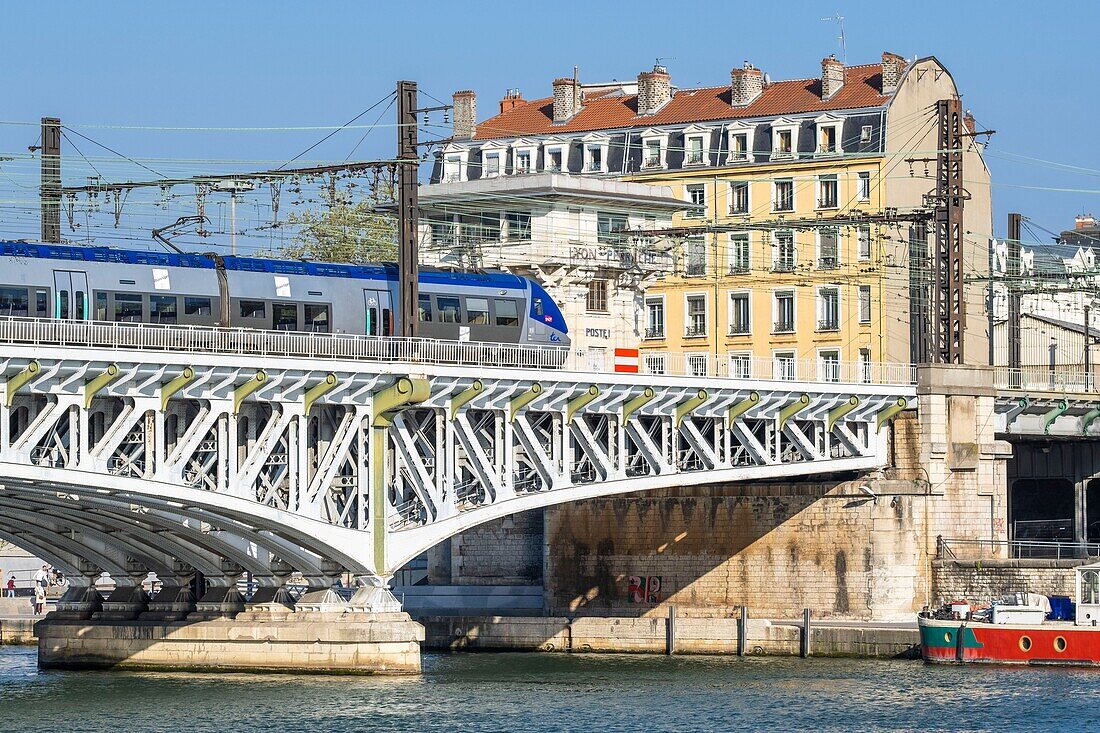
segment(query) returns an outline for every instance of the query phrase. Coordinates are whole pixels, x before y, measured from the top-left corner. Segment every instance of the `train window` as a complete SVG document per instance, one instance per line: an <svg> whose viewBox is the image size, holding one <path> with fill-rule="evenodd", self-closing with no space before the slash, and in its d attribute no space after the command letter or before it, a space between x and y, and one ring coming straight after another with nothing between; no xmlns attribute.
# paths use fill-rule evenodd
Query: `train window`
<svg viewBox="0 0 1100 733"><path fill-rule="evenodd" d="M37 290L35 295L36 305L36 315L39 317L48 317L48 290Z"/></svg>
<svg viewBox="0 0 1100 733"><path fill-rule="evenodd" d="M9 316L28 316L29 301L27 288L0 288L0 315Z"/></svg>
<svg viewBox="0 0 1100 733"><path fill-rule="evenodd" d="M439 313L439 322L448 323L458 323L461 321L460 316L460 300L456 297L438 297L437 301Z"/></svg>
<svg viewBox="0 0 1100 733"><path fill-rule="evenodd" d="M184 304L185 306L184 311L187 316L208 316L212 315L212 302L210 297L184 297Z"/></svg>
<svg viewBox="0 0 1100 733"><path fill-rule="evenodd" d="M488 299L468 297L466 300L467 312L467 322L476 325L489 325L489 306Z"/></svg>
<svg viewBox="0 0 1100 733"><path fill-rule="evenodd" d="M95 305L95 314L93 320L100 321L108 321L107 311L108 313L108 294L102 291L98 291L94 293Z"/></svg>
<svg viewBox="0 0 1100 733"><path fill-rule="evenodd" d="M68 290L58 290L58 312L57 317L66 319L70 318L69 307L69 294Z"/></svg>
<svg viewBox="0 0 1100 733"><path fill-rule="evenodd" d="M518 309L516 301L504 299L494 299L495 317L495 324L498 326L513 327L519 325L519 320Z"/></svg>
<svg viewBox="0 0 1100 733"><path fill-rule="evenodd" d="M266 317L266 304L264 301L250 300L239 300L239 313L242 318L262 319Z"/></svg>
<svg viewBox="0 0 1100 733"><path fill-rule="evenodd" d="M307 304L304 306L306 330L315 332L326 333L330 332L329 317L329 308L327 305Z"/></svg>
<svg viewBox="0 0 1100 733"><path fill-rule="evenodd" d="M152 295L150 298L150 323L158 323L175 324L178 320L178 306L176 296L164 296Z"/></svg>
<svg viewBox="0 0 1100 733"><path fill-rule="evenodd" d="M141 322L143 314L143 296L139 294L134 294L114 293L114 320L120 322ZM78 315L80 310L78 302Z"/></svg>
<svg viewBox="0 0 1100 733"><path fill-rule="evenodd" d="M273 327L276 330L293 331L298 331L298 308L296 303L277 303L273 305Z"/></svg>
<svg viewBox="0 0 1100 733"><path fill-rule="evenodd" d="M366 335L376 336L380 335L378 319L378 309L373 306L367 307L366 320Z"/></svg>
<svg viewBox="0 0 1100 733"><path fill-rule="evenodd" d="M78 319L86 319L88 314L87 312L86 293L82 290L76 290L74 294L75 313L74 317Z"/></svg>
<svg viewBox="0 0 1100 733"><path fill-rule="evenodd" d="M534 300L533 307L535 315L539 317L543 316L543 305L542 298L536 297Z"/></svg>
<svg viewBox="0 0 1100 733"><path fill-rule="evenodd" d="M432 313L431 296L426 294L418 294L418 320L421 322L432 322Z"/></svg>

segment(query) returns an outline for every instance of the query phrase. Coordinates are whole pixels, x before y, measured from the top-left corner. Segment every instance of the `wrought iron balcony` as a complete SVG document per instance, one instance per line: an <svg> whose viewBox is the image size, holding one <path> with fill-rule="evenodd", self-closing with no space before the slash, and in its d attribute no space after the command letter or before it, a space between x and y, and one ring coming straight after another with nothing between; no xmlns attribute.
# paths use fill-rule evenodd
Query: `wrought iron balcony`
<svg viewBox="0 0 1100 733"><path fill-rule="evenodd" d="M818 270L833 270L839 268L839 259L835 256L823 256L818 259Z"/></svg>
<svg viewBox="0 0 1100 733"><path fill-rule="evenodd" d="M795 329L793 320L782 319L774 322L773 328L773 332L778 333L793 333Z"/></svg>
<svg viewBox="0 0 1100 733"><path fill-rule="evenodd" d="M835 318L827 318L818 320L818 331L834 331L839 330L839 319Z"/></svg>

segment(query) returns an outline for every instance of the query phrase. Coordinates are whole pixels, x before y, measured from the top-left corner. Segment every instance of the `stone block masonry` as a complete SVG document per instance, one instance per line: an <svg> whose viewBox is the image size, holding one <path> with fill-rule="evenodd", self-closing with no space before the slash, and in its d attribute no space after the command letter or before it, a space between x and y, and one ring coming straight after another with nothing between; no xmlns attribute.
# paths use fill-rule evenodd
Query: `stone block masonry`
<svg viewBox="0 0 1100 733"><path fill-rule="evenodd" d="M1002 559L992 558L981 560L937 560L932 563L933 585L933 604L937 606L954 601L966 601L976 604L985 604L998 597L1015 592L1031 592L1049 596L1054 595L1075 597L1075 568L1085 561L1074 559Z"/></svg>

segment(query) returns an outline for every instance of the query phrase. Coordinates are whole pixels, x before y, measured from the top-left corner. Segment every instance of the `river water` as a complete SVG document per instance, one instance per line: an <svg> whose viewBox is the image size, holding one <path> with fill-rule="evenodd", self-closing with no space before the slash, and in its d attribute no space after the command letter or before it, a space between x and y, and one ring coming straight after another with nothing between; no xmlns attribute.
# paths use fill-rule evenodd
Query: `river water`
<svg viewBox="0 0 1100 733"><path fill-rule="evenodd" d="M1100 731L1100 670L930 666L920 662L822 659L521 654L425 655L422 676L405 678L113 672L38 672L34 648L0 647L0 730L24 733L92 731L182 731L186 733L280 731L450 731L585 731L612 732L773 730L869 731L906 730Z"/></svg>

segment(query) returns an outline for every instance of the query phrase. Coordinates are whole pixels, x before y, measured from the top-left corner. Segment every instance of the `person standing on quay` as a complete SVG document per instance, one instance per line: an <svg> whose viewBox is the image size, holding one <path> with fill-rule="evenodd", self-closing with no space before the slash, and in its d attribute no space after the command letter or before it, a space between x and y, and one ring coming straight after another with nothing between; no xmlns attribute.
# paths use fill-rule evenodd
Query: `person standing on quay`
<svg viewBox="0 0 1100 733"><path fill-rule="evenodd" d="M14 572L10 572L6 585L7 593L7 597L12 598L16 597L15 596L16 580Z"/></svg>
<svg viewBox="0 0 1100 733"><path fill-rule="evenodd" d="M46 587L41 584L36 584L34 597L35 615L41 615L44 611L46 600Z"/></svg>

